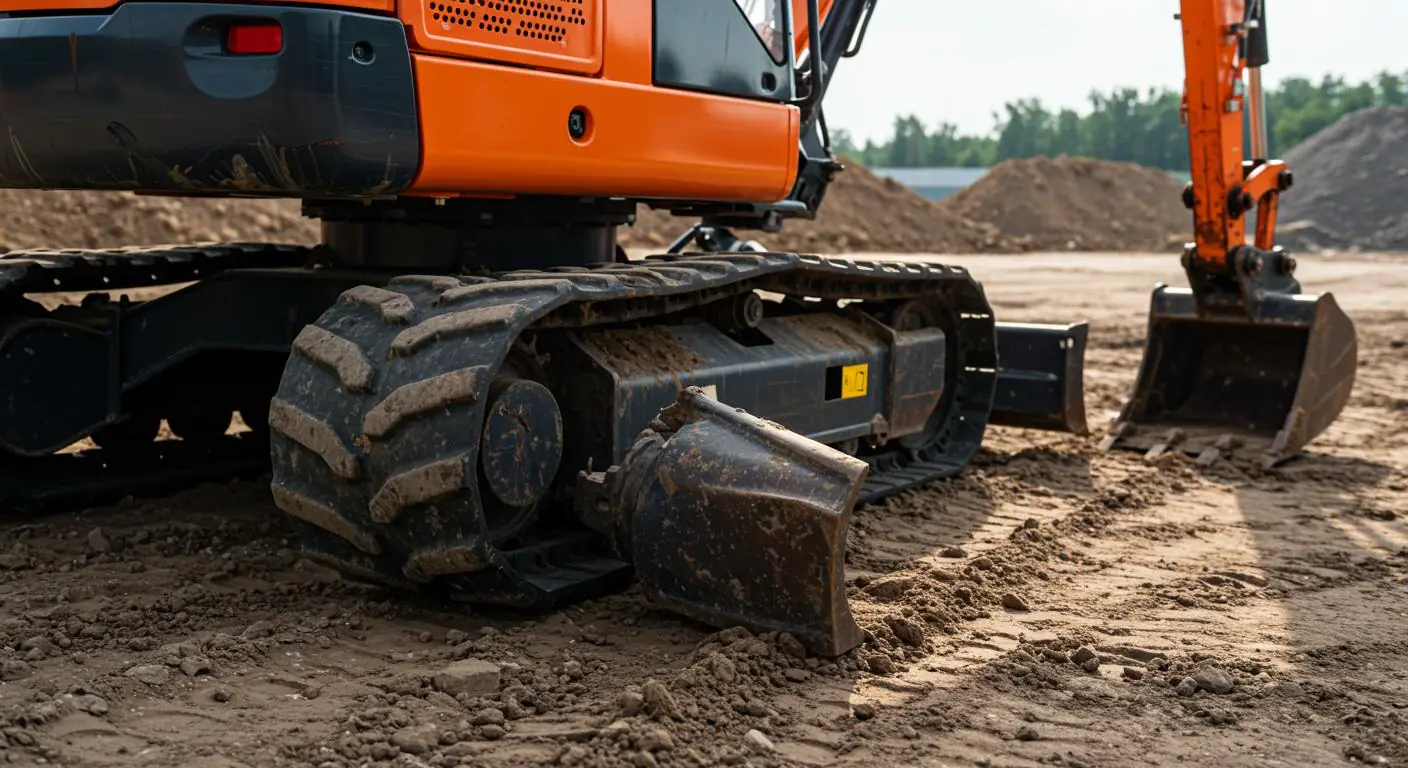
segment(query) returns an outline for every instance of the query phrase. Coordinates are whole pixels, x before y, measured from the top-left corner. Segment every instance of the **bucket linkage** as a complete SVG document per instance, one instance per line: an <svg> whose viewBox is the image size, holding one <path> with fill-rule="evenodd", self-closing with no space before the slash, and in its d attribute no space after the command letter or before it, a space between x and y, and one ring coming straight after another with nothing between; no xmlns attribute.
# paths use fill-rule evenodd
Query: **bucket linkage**
<svg viewBox="0 0 1408 768"><path fill-rule="evenodd" d="M1158 285L1153 292L1145 353L1132 393L1101 447L1144 450L1151 458L1175 449L1198 457L1203 465L1240 450L1257 452L1268 469L1292 456L1336 421L1351 395L1357 367L1356 328L1330 293L1306 295L1294 275L1297 262L1278 246L1267 252L1247 245L1229 251L1227 273L1209 272L1190 246L1183 259L1191 290Z"/></svg>

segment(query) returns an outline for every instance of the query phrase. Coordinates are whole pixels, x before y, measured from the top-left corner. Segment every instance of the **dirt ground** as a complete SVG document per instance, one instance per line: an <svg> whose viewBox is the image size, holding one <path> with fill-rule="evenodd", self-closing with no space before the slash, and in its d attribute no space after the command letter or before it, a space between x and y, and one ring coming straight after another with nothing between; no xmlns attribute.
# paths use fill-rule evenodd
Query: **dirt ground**
<svg viewBox="0 0 1408 768"><path fill-rule="evenodd" d="M303 560L261 482L223 485L87 513L4 524L0 531L0 692L1 762L74 766L714 766L854 766L1408 765L1408 375L1408 262L1386 257L1303 259L1302 280L1315 289L1333 290L1359 325L1362 365L1355 395L1343 418L1302 457L1272 472L1239 463L1202 468L1186 458L1099 454L1097 439L993 429L987 448L962 479L857 511L849 545L853 607L870 640L837 662L798 657L791 639L710 630L649 609L631 592L535 618L433 605L342 583ZM1148 292L1156 279L1181 284L1175 256L1064 254L957 258L981 277L1004 320L1093 322L1087 384L1092 426L1107 425L1131 380L1140 352Z"/></svg>

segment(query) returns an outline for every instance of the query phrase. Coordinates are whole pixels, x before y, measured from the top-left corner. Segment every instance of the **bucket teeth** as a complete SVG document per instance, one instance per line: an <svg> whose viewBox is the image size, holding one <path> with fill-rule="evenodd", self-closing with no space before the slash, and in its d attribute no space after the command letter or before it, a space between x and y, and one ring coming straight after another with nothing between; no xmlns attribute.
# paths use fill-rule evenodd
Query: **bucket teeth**
<svg viewBox="0 0 1408 768"><path fill-rule="evenodd" d="M1197 464L1201 466L1210 466L1232 451L1240 447L1243 443L1242 439L1235 435L1223 435L1212 444L1202 450L1198 455Z"/></svg>
<svg viewBox="0 0 1408 768"><path fill-rule="evenodd" d="M577 494L578 512L588 524L610 536L620 556L635 566L638 580L652 603L716 627L744 626L754 631L785 631L797 637L811 653L833 658L855 648L862 639L845 596L844 557L851 514L869 471L866 463L766 421L721 404L690 387L642 435L620 465L600 473L582 473Z"/></svg>
<svg viewBox="0 0 1408 768"><path fill-rule="evenodd" d="M1176 447L1186 439L1187 435L1182 429L1174 428L1165 433L1165 435L1148 450L1145 455L1146 460L1154 460L1160 457L1172 449Z"/></svg>

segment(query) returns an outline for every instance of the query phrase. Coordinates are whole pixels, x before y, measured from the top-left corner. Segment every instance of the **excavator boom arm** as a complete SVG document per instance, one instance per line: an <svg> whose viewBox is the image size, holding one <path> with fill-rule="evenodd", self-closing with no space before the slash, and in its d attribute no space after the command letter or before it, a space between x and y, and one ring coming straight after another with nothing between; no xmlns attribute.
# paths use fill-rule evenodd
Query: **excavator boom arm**
<svg viewBox="0 0 1408 768"><path fill-rule="evenodd" d="M1243 129L1245 94L1241 53L1245 20L1245 0L1180 0L1184 54L1186 121L1189 135L1192 184L1195 193L1193 203L1198 257L1214 271L1224 271L1227 254L1232 244L1242 242L1245 236L1245 219L1229 215L1229 201L1243 182Z"/></svg>
<svg viewBox="0 0 1408 768"><path fill-rule="evenodd" d="M1267 159L1266 120L1259 69L1267 63L1265 0L1182 0L1180 16L1184 46L1185 80L1184 114L1190 142L1191 205L1195 218L1196 257L1207 271L1229 273L1228 254L1247 241L1247 214L1256 209L1258 215L1255 242L1258 249L1269 250L1274 246L1276 197L1290 186L1291 177L1285 161ZM1249 122L1251 146L1246 148L1243 134Z"/></svg>
<svg viewBox="0 0 1408 768"><path fill-rule="evenodd" d="M1144 361L1132 393L1104 445L1140 449L1155 455L1177 448L1209 461L1249 441L1261 445L1264 461L1272 465L1292 455L1334 421L1346 403L1353 383L1357 346L1354 327L1329 294L1306 295L1295 277L1296 261L1274 242L1279 194L1291 188L1293 178L1286 162L1269 158L1260 68L1269 62L1265 0L1179 0L1186 80L1182 109L1189 140L1191 181L1184 191L1184 203L1193 213L1194 237L1185 250L1183 262L1190 289L1157 286L1153 296ZM1247 243L1248 215L1256 214L1254 243ZM1250 152L1243 142L1247 126L1250 130Z"/></svg>

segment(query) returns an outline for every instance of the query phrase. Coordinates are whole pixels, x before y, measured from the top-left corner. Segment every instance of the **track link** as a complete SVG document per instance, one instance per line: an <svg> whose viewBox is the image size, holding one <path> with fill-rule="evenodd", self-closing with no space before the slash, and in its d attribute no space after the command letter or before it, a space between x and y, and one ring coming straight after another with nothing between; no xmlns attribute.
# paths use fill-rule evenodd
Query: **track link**
<svg viewBox="0 0 1408 768"><path fill-rule="evenodd" d="M305 266L316 256L316 249L293 245L236 243L184 246L136 247L96 250L33 250L13 251L0 256L0 299L27 293L107 291L167 285L205 278L228 269L283 268Z"/></svg>
<svg viewBox="0 0 1408 768"><path fill-rule="evenodd" d="M492 389L522 334L655 320L744 292L758 290L827 301L916 299L932 302L949 339L949 382L922 445L910 449L897 445L865 458L873 469L862 500L871 501L958 473L980 445L997 384L995 322L980 285L963 270L941 265L835 260L786 254L655 257L632 264L505 273L494 278L401 277L383 286L352 289L298 337L271 410L274 500L303 527L305 552L351 577L409 588L437 587L476 602L538 608L596 593L628 578L627 565L607 555L597 535L538 509L506 514L480 496L481 431Z"/></svg>
<svg viewBox="0 0 1408 768"><path fill-rule="evenodd" d="M119 451L100 450L40 457L19 457L0 452L0 510L10 514L35 515L58 510L109 503L134 494L156 495L204 482L256 476L267 470L268 446L263 434L256 434L199 443L173 441L156 442L139 450ZM317 249L293 245L238 243L160 247L136 247L96 250L44 249L14 251L0 255L0 328L20 318L45 315L41 306L27 299L27 295L66 292L102 292L166 286L204 279L231 269L287 269L303 267L315 261Z"/></svg>

